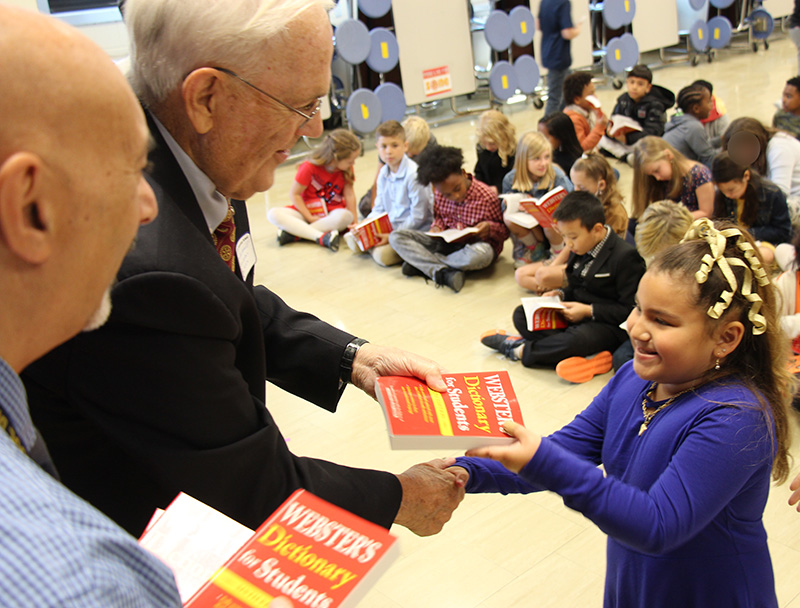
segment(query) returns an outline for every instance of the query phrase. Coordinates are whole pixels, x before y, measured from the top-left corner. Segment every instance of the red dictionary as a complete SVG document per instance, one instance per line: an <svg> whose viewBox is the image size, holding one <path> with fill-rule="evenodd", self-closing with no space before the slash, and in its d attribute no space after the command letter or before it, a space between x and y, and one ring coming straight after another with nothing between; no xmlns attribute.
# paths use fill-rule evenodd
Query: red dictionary
<svg viewBox="0 0 800 608"><path fill-rule="evenodd" d="M396 556L398 549L397 539L385 529L331 504L302 489L293 493L276 512L259 527L254 534L184 606L192 608L266 608L274 597L285 596L292 600L294 607L327 608L354 606L371 584Z"/></svg>
<svg viewBox="0 0 800 608"><path fill-rule="evenodd" d="M513 440L501 428L504 421L513 420L521 424L523 417L507 371L494 372L450 373L442 374L448 389L443 394L429 389L425 383L415 378L398 376L380 377L376 382L377 396L386 416L392 449L468 449L485 445L511 444Z"/></svg>
<svg viewBox="0 0 800 608"><path fill-rule="evenodd" d="M375 246L380 240L380 234L389 234L392 230L392 226L387 213L384 213L374 218L367 219L358 224L354 229L354 235L359 249L363 252L368 250Z"/></svg>
<svg viewBox="0 0 800 608"><path fill-rule="evenodd" d="M560 186L548 192L539 199L529 198L520 200L520 207L536 218L540 226L544 228L549 228L555 226L555 221L552 217L553 213L563 199L567 195L567 191Z"/></svg>

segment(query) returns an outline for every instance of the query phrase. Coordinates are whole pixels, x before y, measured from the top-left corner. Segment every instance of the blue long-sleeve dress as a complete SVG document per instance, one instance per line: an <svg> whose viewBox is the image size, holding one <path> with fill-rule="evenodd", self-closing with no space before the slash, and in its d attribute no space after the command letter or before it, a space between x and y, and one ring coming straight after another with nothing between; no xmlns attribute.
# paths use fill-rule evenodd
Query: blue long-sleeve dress
<svg viewBox="0 0 800 608"><path fill-rule="evenodd" d="M697 608L777 607L772 568L762 516L768 495L775 448L770 433L771 420L757 408L757 398L750 390L729 380L708 384L682 396L656 415L641 437L642 401L650 383L637 377L630 362L617 373L590 405L569 424L545 439L532 460L516 476L494 460L459 458L457 464L470 472L467 492L524 493L546 489L560 494L567 506L582 513L608 534L604 607Z"/></svg>

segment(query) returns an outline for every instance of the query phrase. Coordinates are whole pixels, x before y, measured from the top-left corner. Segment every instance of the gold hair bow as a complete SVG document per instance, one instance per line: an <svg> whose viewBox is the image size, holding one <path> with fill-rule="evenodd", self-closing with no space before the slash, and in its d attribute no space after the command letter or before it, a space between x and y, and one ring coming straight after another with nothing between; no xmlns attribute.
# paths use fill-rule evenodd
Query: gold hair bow
<svg viewBox="0 0 800 608"><path fill-rule="evenodd" d="M694 274L699 285L705 282L716 263L728 283L730 289L722 292L717 302L708 309L707 313L711 318L719 319L729 306L739 286L731 266L737 266L745 269L741 290L742 296L752 304L747 317L753 325L753 335L759 335L766 331L766 318L759 313L763 300L753 289L753 277L761 287L769 283L769 279L753 247L743 236L738 228L729 228L721 231L716 229L710 219L704 218L695 221L681 242L698 239L706 240L711 252L703 256L700 269ZM737 247L742 251L746 261L736 258L724 256L727 238L737 237Z"/></svg>

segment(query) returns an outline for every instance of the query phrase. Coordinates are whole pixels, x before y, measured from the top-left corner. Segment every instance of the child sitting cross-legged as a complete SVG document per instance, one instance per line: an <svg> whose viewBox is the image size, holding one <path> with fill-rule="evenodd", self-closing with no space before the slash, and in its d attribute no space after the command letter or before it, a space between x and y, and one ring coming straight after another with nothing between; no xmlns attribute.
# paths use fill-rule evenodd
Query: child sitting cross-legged
<svg viewBox="0 0 800 608"><path fill-rule="evenodd" d="M510 336L504 331L493 330L484 334L481 339L483 344L500 352L511 360L522 360L524 366L568 364L556 369L560 376L570 381L586 381L596 373L605 373L611 369L611 353L628 337L620 326L633 308L634 297L639 281L645 270L645 265L635 248L617 235L605 222L603 204L589 192L576 191L567 195L555 210L553 216L570 252L566 267L567 285L564 289L548 292L543 295L561 295L565 308L562 312L568 323L566 328L529 331L523 306L518 306L513 313L513 323L520 335ZM583 358L598 353L603 355L588 360Z"/></svg>
<svg viewBox="0 0 800 608"><path fill-rule="evenodd" d="M788 405L795 389L786 366L788 347L779 322L775 290L759 260L749 236L737 228L700 219L684 241L658 254L637 287L636 307L626 321L636 353L572 422L545 438L511 421L503 426L517 441L509 445L472 449L449 469L470 493L526 493L547 490L558 494L568 507L582 514L608 535L604 603L605 608L626 606L727 608L737 606L776 608L778 603L766 531L762 519L772 479L780 483L788 477L790 433ZM791 504L800 498L796 491Z"/></svg>
<svg viewBox="0 0 800 608"><path fill-rule="evenodd" d="M434 219L429 232L436 233L451 229L460 230L474 227L476 231L462 236L450 243L437 236L431 236L422 231L409 229L393 230L389 236L389 244L403 260L402 271L405 276L422 276L433 279L437 287L445 285L457 293L463 288L465 277L464 271L477 270L490 266L501 253L508 231L503 222L500 202L496 193L487 185L477 180L463 169L463 153L458 147L436 146L420 154L417 180L424 185L432 184L434 191Z"/></svg>

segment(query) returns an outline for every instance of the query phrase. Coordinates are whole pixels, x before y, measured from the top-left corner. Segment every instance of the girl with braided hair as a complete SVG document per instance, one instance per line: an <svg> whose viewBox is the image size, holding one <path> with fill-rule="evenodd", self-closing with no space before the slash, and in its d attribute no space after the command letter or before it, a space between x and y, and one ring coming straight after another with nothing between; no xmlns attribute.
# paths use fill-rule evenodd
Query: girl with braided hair
<svg viewBox="0 0 800 608"><path fill-rule="evenodd" d="M709 167L716 152L709 139L702 121L708 118L712 108L710 91L705 87L698 84L692 84L680 90L676 102L678 109L666 125L663 139L690 160L697 161Z"/></svg>
<svg viewBox="0 0 800 608"><path fill-rule="evenodd" d="M780 325L775 293L749 235L733 225L702 219L693 224L683 241L657 254L639 284L635 308L626 322L634 347L634 360L624 365L586 409L562 429L545 438L511 421L504 427L517 441L510 445L479 448L458 459L454 471L470 492L526 492L549 490L560 494L566 505L592 520L608 535L605 607L776 607L773 573L762 516L772 479L782 483L789 473L788 451L789 441L788 407L794 388L787 366L788 344Z"/></svg>

